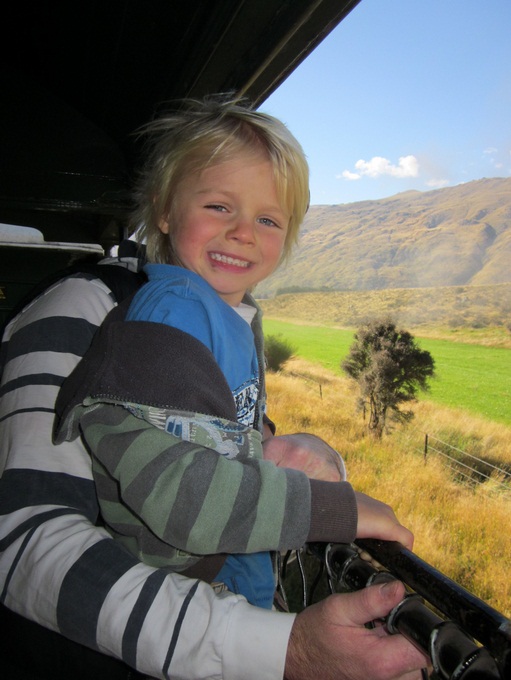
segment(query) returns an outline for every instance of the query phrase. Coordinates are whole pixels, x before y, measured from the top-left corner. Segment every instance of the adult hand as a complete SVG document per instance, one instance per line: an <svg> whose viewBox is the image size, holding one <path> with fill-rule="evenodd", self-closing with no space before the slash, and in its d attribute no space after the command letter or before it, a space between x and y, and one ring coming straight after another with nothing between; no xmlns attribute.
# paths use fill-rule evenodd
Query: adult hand
<svg viewBox="0 0 511 680"><path fill-rule="evenodd" d="M391 541L397 541L412 551L414 538L412 532L400 524L394 512L390 506L367 495L361 492L355 492L358 512L357 538L374 538Z"/></svg>
<svg viewBox="0 0 511 680"><path fill-rule="evenodd" d="M320 438L308 433L297 433L270 437L263 441L263 459L273 461L277 466L291 468L303 471L310 478L320 480L338 482L346 479L346 473L344 463L341 457L336 451Z"/></svg>
<svg viewBox="0 0 511 680"><path fill-rule="evenodd" d="M428 665L429 659L401 635L389 635L381 624L373 628L365 628L365 624L383 618L403 599L405 591L403 584L397 581L380 585L375 585L353 593L332 595L298 614L293 625L286 658L285 680L309 680L314 677L324 680L417 680L421 677L420 669Z"/></svg>

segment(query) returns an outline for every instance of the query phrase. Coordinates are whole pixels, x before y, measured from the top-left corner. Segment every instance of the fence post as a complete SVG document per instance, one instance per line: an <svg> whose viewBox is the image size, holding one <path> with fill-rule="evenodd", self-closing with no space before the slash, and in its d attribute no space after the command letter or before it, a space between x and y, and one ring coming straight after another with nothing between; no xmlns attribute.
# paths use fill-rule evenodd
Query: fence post
<svg viewBox="0 0 511 680"><path fill-rule="evenodd" d="M428 435L429 434L425 433L424 452L424 461L425 465L427 463L428 445Z"/></svg>

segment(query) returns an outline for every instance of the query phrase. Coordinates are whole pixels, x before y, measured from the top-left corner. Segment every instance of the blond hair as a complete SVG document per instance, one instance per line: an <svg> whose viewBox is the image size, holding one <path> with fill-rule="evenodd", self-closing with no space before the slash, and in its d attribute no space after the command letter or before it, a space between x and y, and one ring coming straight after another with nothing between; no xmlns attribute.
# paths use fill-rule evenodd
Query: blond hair
<svg viewBox="0 0 511 680"><path fill-rule="evenodd" d="M264 152L272 164L279 200L290 216L283 252L283 259L287 258L297 240L300 226L308 207L309 197L309 175L308 166L302 147L284 124L273 116L255 110L222 94L200 100L184 100L177 111L159 117L142 128L139 133L146 138L146 161L136 188L136 206L131 218L131 227L137 231L137 239L146 243L148 261L159 263L178 263L172 249L172 230L173 200L178 184L189 175L231 158L241 151ZM163 218L170 223L170 234L163 234L159 227Z"/></svg>

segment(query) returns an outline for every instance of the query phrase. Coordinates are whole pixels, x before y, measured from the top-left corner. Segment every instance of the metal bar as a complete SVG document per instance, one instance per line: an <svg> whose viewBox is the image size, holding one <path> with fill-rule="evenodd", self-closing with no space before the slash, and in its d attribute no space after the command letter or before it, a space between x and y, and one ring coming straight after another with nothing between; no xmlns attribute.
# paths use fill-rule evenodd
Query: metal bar
<svg viewBox="0 0 511 680"><path fill-rule="evenodd" d="M386 622L389 632L400 632L430 656L437 676L443 680L506 680L511 677L511 621L397 543L365 539L356 541L356 545L332 544L310 546L311 550L325 562L331 581L336 582L342 589L358 590L374 583L397 578L404 582L409 591L407 596L389 615ZM367 552L389 571L378 570L368 561L361 559L356 546Z"/></svg>
<svg viewBox="0 0 511 680"><path fill-rule="evenodd" d="M502 614L449 578L397 542L390 542L373 539L357 539L356 544L371 555L378 562L449 618L459 622L463 629L488 648L498 661L504 678L511 678L511 621Z"/></svg>

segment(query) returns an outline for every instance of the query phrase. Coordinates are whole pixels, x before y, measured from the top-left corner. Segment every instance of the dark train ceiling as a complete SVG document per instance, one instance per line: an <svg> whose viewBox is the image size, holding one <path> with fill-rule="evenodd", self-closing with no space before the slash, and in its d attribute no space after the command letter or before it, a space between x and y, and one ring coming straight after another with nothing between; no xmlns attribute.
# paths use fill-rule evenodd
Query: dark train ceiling
<svg viewBox="0 0 511 680"><path fill-rule="evenodd" d="M137 161L137 146L132 132L172 100L230 91L245 96L256 106L263 102L332 29L358 4L359 0L95 0L60 0L32 3L21 0L4 8L3 21L0 126L0 222L46 226L46 239L98 241L100 227L85 226L80 235L78 225L74 236L62 232L58 224L63 215L66 222L90 222L90 217L109 219L121 216L125 210L130 176Z"/></svg>

